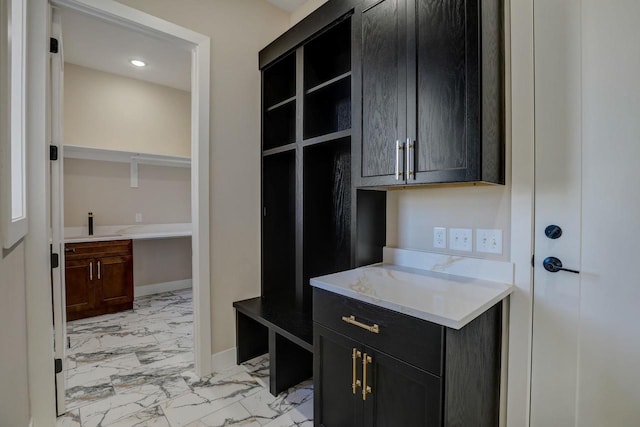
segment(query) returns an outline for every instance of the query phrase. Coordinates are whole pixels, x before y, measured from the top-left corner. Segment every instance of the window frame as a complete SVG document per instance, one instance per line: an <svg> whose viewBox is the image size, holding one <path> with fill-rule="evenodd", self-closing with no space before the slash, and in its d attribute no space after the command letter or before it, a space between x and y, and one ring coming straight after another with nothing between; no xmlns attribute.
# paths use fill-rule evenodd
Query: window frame
<svg viewBox="0 0 640 427"><path fill-rule="evenodd" d="M8 249L12 247L22 239L28 231L27 210L26 135L26 16L26 1L16 0L8 0L2 4L0 12L0 156L0 236L3 248Z"/></svg>

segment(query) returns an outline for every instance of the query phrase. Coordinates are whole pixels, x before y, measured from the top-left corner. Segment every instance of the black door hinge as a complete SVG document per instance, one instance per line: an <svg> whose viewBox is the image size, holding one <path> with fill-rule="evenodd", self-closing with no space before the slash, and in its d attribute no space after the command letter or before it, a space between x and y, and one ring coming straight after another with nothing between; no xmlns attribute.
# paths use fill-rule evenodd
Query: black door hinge
<svg viewBox="0 0 640 427"><path fill-rule="evenodd" d="M62 360L63 359L57 358L55 359L54 360L54 364L55 374L61 373L63 369Z"/></svg>
<svg viewBox="0 0 640 427"><path fill-rule="evenodd" d="M59 51L59 43L57 39L52 37L50 39L50 53L52 53L57 54Z"/></svg>
<svg viewBox="0 0 640 427"><path fill-rule="evenodd" d="M51 146L50 144L50 153L49 153L51 162L52 161L54 161L58 160L58 146L52 144Z"/></svg>
<svg viewBox="0 0 640 427"><path fill-rule="evenodd" d="M536 266L534 264L535 254L532 254L531 261L531 266L534 267Z"/></svg>
<svg viewBox="0 0 640 427"><path fill-rule="evenodd" d="M51 253L51 268L58 268L59 266L59 255L56 253Z"/></svg>

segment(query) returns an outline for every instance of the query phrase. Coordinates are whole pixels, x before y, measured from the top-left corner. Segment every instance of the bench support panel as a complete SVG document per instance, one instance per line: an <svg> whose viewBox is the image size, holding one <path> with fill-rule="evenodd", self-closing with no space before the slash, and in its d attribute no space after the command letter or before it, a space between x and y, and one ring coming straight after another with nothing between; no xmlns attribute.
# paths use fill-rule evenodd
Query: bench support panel
<svg viewBox="0 0 640 427"><path fill-rule="evenodd" d="M293 386L298 384L303 381L312 377L313 371L313 354L275 332L270 330L269 335L270 375L270 392L275 396Z"/></svg>
<svg viewBox="0 0 640 427"><path fill-rule="evenodd" d="M237 363L239 364L269 352L269 332L268 328L240 312L236 309L236 337Z"/></svg>

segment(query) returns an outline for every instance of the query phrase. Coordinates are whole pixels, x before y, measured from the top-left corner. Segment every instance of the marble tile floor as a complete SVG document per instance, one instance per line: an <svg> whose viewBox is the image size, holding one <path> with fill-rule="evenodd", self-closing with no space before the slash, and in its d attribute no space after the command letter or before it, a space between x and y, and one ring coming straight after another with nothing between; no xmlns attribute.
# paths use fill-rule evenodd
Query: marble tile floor
<svg viewBox="0 0 640 427"><path fill-rule="evenodd" d="M244 426L255 427L311 427L313 423L313 387L311 381L304 382L275 397L268 392L269 359L266 355L200 379L193 371L192 302L191 290L187 290L142 297L135 300L133 311L125 312L69 322L68 331L71 347L68 351L66 401L68 413L58 419L57 426L90 427L111 426L116 427L141 426L166 427Z"/></svg>

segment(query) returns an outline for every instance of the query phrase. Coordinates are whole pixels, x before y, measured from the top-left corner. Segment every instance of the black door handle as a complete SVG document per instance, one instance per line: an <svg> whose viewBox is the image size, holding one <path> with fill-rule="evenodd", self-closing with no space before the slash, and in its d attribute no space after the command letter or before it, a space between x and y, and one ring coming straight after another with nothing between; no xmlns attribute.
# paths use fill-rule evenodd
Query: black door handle
<svg viewBox="0 0 640 427"><path fill-rule="evenodd" d="M543 266L546 270L550 272L555 273L559 271L565 271L577 274L581 273L576 270L565 268L564 269L561 260L555 257L546 257L543 262Z"/></svg>
<svg viewBox="0 0 640 427"><path fill-rule="evenodd" d="M562 228L556 225L550 225L545 228L545 235L550 239L557 239L562 236Z"/></svg>

